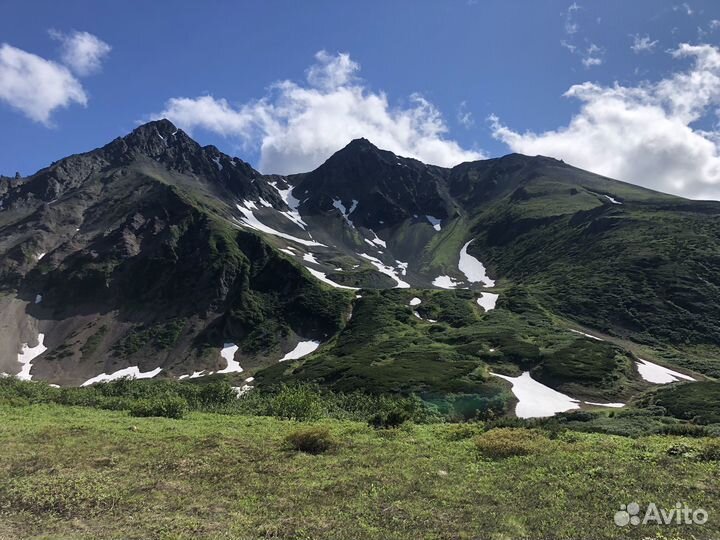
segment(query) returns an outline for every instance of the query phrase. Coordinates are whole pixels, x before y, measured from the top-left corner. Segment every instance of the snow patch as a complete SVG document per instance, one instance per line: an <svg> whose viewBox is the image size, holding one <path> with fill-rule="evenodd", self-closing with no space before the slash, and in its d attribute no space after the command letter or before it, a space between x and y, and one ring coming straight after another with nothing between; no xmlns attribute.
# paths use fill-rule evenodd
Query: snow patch
<svg viewBox="0 0 720 540"><path fill-rule="evenodd" d="M528 418L549 417L557 413L580 408L579 402L532 379L529 372L524 372L520 377L513 377L492 373L490 374L510 382L512 386L512 391L518 401L515 411L517 418Z"/></svg>
<svg viewBox="0 0 720 540"><path fill-rule="evenodd" d="M280 251L289 255L294 256L295 254L295 253L286 248L279 248Z"/></svg>
<svg viewBox="0 0 720 540"><path fill-rule="evenodd" d="M325 273L315 270L306 266L305 268L315 277L319 280L331 286L336 288L354 290L358 290L358 288L341 285L327 278Z"/></svg>
<svg viewBox="0 0 720 540"><path fill-rule="evenodd" d="M215 157L212 159L218 168L218 170L222 171L223 170L223 166L221 162L219 157Z"/></svg>
<svg viewBox="0 0 720 540"><path fill-rule="evenodd" d="M482 282L487 287L495 287L495 282L487 276L486 270L483 264L477 259L469 254L468 255L467 249L472 240L464 245L460 253L460 257L458 265L459 270L464 274L469 282L474 283Z"/></svg>
<svg viewBox="0 0 720 540"><path fill-rule="evenodd" d="M625 406L625 404L623 403L604 403L590 402L586 401L585 403L589 405L606 407L613 408L621 408Z"/></svg>
<svg viewBox="0 0 720 540"><path fill-rule="evenodd" d="M482 307L486 312L495 309L496 303L499 296L498 294L483 292L477 300L478 305Z"/></svg>
<svg viewBox="0 0 720 540"><path fill-rule="evenodd" d="M307 262L310 262L316 264L320 264L313 253L307 253L303 255L303 260Z"/></svg>
<svg viewBox="0 0 720 540"><path fill-rule="evenodd" d="M572 332L583 336L592 339L599 341L605 341L605 340L596 336L577 330L573 329L568 329Z"/></svg>
<svg viewBox="0 0 720 540"><path fill-rule="evenodd" d="M640 359L636 363L638 371L643 379L648 382L656 384L665 384L682 380L694 381L697 380L689 376L648 361Z"/></svg>
<svg viewBox="0 0 720 540"><path fill-rule="evenodd" d="M402 275L404 276L407 274L408 264L410 263L397 260L396 261L397 265L400 270Z"/></svg>
<svg viewBox="0 0 720 540"><path fill-rule="evenodd" d="M233 343L225 343L220 353L221 357L226 360L227 366L223 369L218 371L218 373L238 373L243 371L242 367L240 366L239 362L235 361L234 358L235 355L239 349L239 347Z"/></svg>
<svg viewBox="0 0 720 540"><path fill-rule="evenodd" d="M38 262L44 258L47 253L45 252L43 252L37 255L37 260Z"/></svg>
<svg viewBox="0 0 720 540"><path fill-rule="evenodd" d="M254 386L246 384L242 385L244 386L238 387L231 387L231 389L235 392L236 396L236 398L239 398L254 388Z"/></svg>
<svg viewBox="0 0 720 540"><path fill-rule="evenodd" d="M16 376L20 380L28 381L32 380L31 370L32 366L31 362L48 349L44 345L44 333L39 333L37 338L38 343L35 347L31 347L26 343L22 344L21 351L18 355L18 362L22 365L21 370Z"/></svg>
<svg viewBox="0 0 720 540"><path fill-rule="evenodd" d="M421 304L422 300L420 298L416 297L415 297L411 299L409 303L410 306L416 306L420 304Z"/></svg>
<svg viewBox="0 0 720 540"><path fill-rule="evenodd" d="M410 288L410 284L402 280L397 274L395 269L384 264L378 259L369 255L364 253L360 253L359 255L364 258L370 261L378 270L380 272L390 277L396 281L395 288Z"/></svg>
<svg viewBox="0 0 720 540"><path fill-rule="evenodd" d="M428 221L433 227L436 231L441 231L441 220L434 217L430 215L425 216Z"/></svg>
<svg viewBox="0 0 720 540"><path fill-rule="evenodd" d="M36 294L35 300L35 304L39 304L42 302L43 298L42 294Z"/></svg>
<svg viewBox="0 0 720 540"><path fill-rule="evenodd" d="M155 377L163 370L159 367L147 372L141 372L138 366L132 366L117 371L110 374L103 373L92 378L83 383L81 386L88 386L96 383L107 382L124 378L141 379L147 379Z"/></svg>
<svg viewBox="0 0 720 540"><path fill-rule="evenodd" d="M345 206L340 199L333 199L333 206L340 211L343 217L346 222L350 227L354 227L353 221L349 219L349 215L353 213L357 207L359 201L353 199L349 211Z"/></svg>
<svg viewBox="0 0 720 540"><path fill-rule="evenodd" d="M368 230L373 234L374 238L370 239L370 243L380 246L384 248L388 248L386 242L379 238L375 232L371 229Z"/></svg>
<svg viewBox="0 0 720 540"><path fill-rule="evenodd" d="M622 202L619 201L608 195L605 195L606 198L612 203L618 205L622 205Z"/></svg>
<svg viewBox="0 0 720 540"><path fill-rule="evenodd" d="M297 359L301 358L315 351L320 345L319 341L308 340L299 342L297 346L291 351L287 353L284 357L279 360L280 362Z"/></svg>
<svg viewBox="0 0 720 540"><path fill-rule="evenodd" d="M251 201L244 201L242 205L238 204L236 205L244 217L240 222L244 225L252 229L282 238L308 246L323 246L325 245L313 240L307 240L277 231L262 223L257 219L251 209L256 209L256 205Z"/></svg>
<svg viewBox="0 0 720 540"><path fill-rule="evenodd" d="M279 189L276 182L269 182L270 185L277 190L279 195L286 204L290 210L281 212L285 217L303 229L304 229L308 226L303 220L299 212L300 200L294 197L292 193L294 188L291 186L286 189Z"/></svg>
<svg viewBox="0 0 720 540"><path fill-rule="evenodd" d="M442 275L435 278L432 283L434 286L445 289L453 289L460 285L460 282L456 282L452 277L446 275Z"/></svg>

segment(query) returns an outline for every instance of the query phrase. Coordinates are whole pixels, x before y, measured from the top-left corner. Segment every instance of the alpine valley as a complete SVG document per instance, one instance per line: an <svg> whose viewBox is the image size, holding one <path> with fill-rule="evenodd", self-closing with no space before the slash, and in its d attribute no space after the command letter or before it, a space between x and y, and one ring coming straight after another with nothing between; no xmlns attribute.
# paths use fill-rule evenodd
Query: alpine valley
<svg viewBox="0 0 720 540"><path fill-rule="evenodd" d="M306 381L339 392L414 396L456 417L545 416L572 409L623 405L663 399L661 389L672 389L684 415L688 400L718 400L720 368L720 203L686 200L586 172L549 157L514 155L442 168L392 154L363 139L354 140L313 171L286 176L260 174L247 163L197 143L167 120L159 119L90 152L65 158L27 178L0 178L0 373L61 386L79 386L123 377L209 380L223 376L244 390Z"/></svg>

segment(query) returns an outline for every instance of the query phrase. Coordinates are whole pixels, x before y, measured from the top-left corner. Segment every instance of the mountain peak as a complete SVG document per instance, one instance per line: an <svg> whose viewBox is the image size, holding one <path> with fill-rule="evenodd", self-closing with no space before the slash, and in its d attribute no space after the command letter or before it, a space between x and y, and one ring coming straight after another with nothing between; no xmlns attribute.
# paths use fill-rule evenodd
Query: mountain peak
<svg viewBox="0 0 720 540"><path fill-rule="evenodd" d="M364 149L362 148L378 149L374 144L364 137L360 137L352 140L346 145L345 149Z"/></svg>

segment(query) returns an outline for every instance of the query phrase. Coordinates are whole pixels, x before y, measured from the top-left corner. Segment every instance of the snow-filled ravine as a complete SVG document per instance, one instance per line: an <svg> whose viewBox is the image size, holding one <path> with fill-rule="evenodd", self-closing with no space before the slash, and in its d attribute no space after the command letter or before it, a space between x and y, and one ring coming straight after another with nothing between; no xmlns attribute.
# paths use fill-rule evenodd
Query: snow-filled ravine
<svg viewBox="0 0 720 540"><path fill-rule="evenodd" d="M511 383L513 393L518 400L515 413L518 418L535 418L548 417L564 411L579 409L582 402L559 392L531 378L529 371L523 373L518 377L514 377L493 373L491 375L501 378ZM606 403L584 402L589 405L617 408L623 407L624 403Z"/></svg>
<svg viewBox="0 0 720 540"><path fill-rule="evenodd" d="M376 267L378 271L390 277L396 281L395 288L411 288L410 284L402 280L398 275L397 270L384 264L378 259L367 254L363 253L359 253L358 255L368 260ZM405 273L407 269L407 265L404 263L400 263L401 272Z"/></svg>
<svg viewBox="0 0 720 540"><path fill-rule="evenodd" d="M311 340L304 341L300 341L296 347L291 351L287 353L284 357L279 360L280 362L297 359L301 358L313 352L320 346L320 342Z"/></svg>
<svg viewBox="0 0 720 540"><path fill-rule="evenodd" d="M648 382L656 384L665 384L683 380L693 381L697 380L689 376L648 361L640 359L636 364L638 371L643 379Z"/></svg>
<svg viewBox="0 0 720 540"><path fill-rule="evenodd" d="M495 282L487 276L486 270L483 264L477 259L468 253L467 249L472 240L466 243L461 250L458 266L459 270L466 276L468 282L473 283L481 283L487 287L495 287Z"/></svg>
<svg viewBox="0 0 720 540"><path fill-rule="evenodd" d="M85 381L81 386L87 386L101 382L107 382L124 378L143 379L148 379L157 376L163 369L159 367L147 372L141 372L138 366L131 366L114 372L110 374L103 373Z"/></svg>
<svg viewBox="0 0 720 540"><path fill-rule="evenodd" d="M253 201L245 201L241 204L236 204L237 209L243 214L243 218L238 222L252 229L282 238L307 246L323 246L325 245L313 240L302 239L276 230L264 224L254 215L253 210L258 208Z"/></svg>
<svg viewBox="0 0 720 540"><path fill-rule="evenodd" d="M38 343L35 347L31 347L26 343L22 345L21 351L18 355L18 362L22 365L21 370L16 376L18 379L28 381L32 380L32 376L30 372L32 367L32 361L48 349L44 345L44 333L38 333Z"/></svg>
<svg viewBox="0 0 720 540"><path fill-rule="evenodd" d="M243 369L238 362L233 359L239 348L239 347L233 343L225 343L220 353L221 356L227 363L225 368L216 372L221 374L230 373L239 373L243 371Z"/></svg>
<svg viewBox="0 0 720 540"><path fill-rule="evenodd" d="M292 195L293 187L291 186L286 189L279 189L276 182L269 182L270 185L277 190L280 196L290 209L289 211L279 212L302 229L306 229L307 224L303 220L299 212L300 200L297 199Z"/></svg>

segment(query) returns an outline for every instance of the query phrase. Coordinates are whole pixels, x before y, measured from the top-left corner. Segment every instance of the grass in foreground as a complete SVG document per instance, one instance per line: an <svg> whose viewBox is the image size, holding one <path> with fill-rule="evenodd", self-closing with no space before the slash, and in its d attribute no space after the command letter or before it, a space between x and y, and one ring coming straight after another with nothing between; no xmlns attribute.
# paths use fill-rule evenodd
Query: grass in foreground
<svg viewBox="0 0 720 540"><path fill-rule="evenodd" d="M688 538L707 539L720 537L720 465L717 439L660 436L629 438L597 434L502 428L483 433L482 424L407 424L398 429L376 430L364 423L329 419L305 423L253 416L234 416L193 412L183 420L130 417L127 412L44 404L28 406L0 406L0 538L174 538L401 539L444 538ZM670 508L678 501L709 512L709 521L703 526L645 526L618 528L612 520L617 509L633 501ZM312 427L329 443L315 453L296 451L291 434L306 433Z"/></svg>

